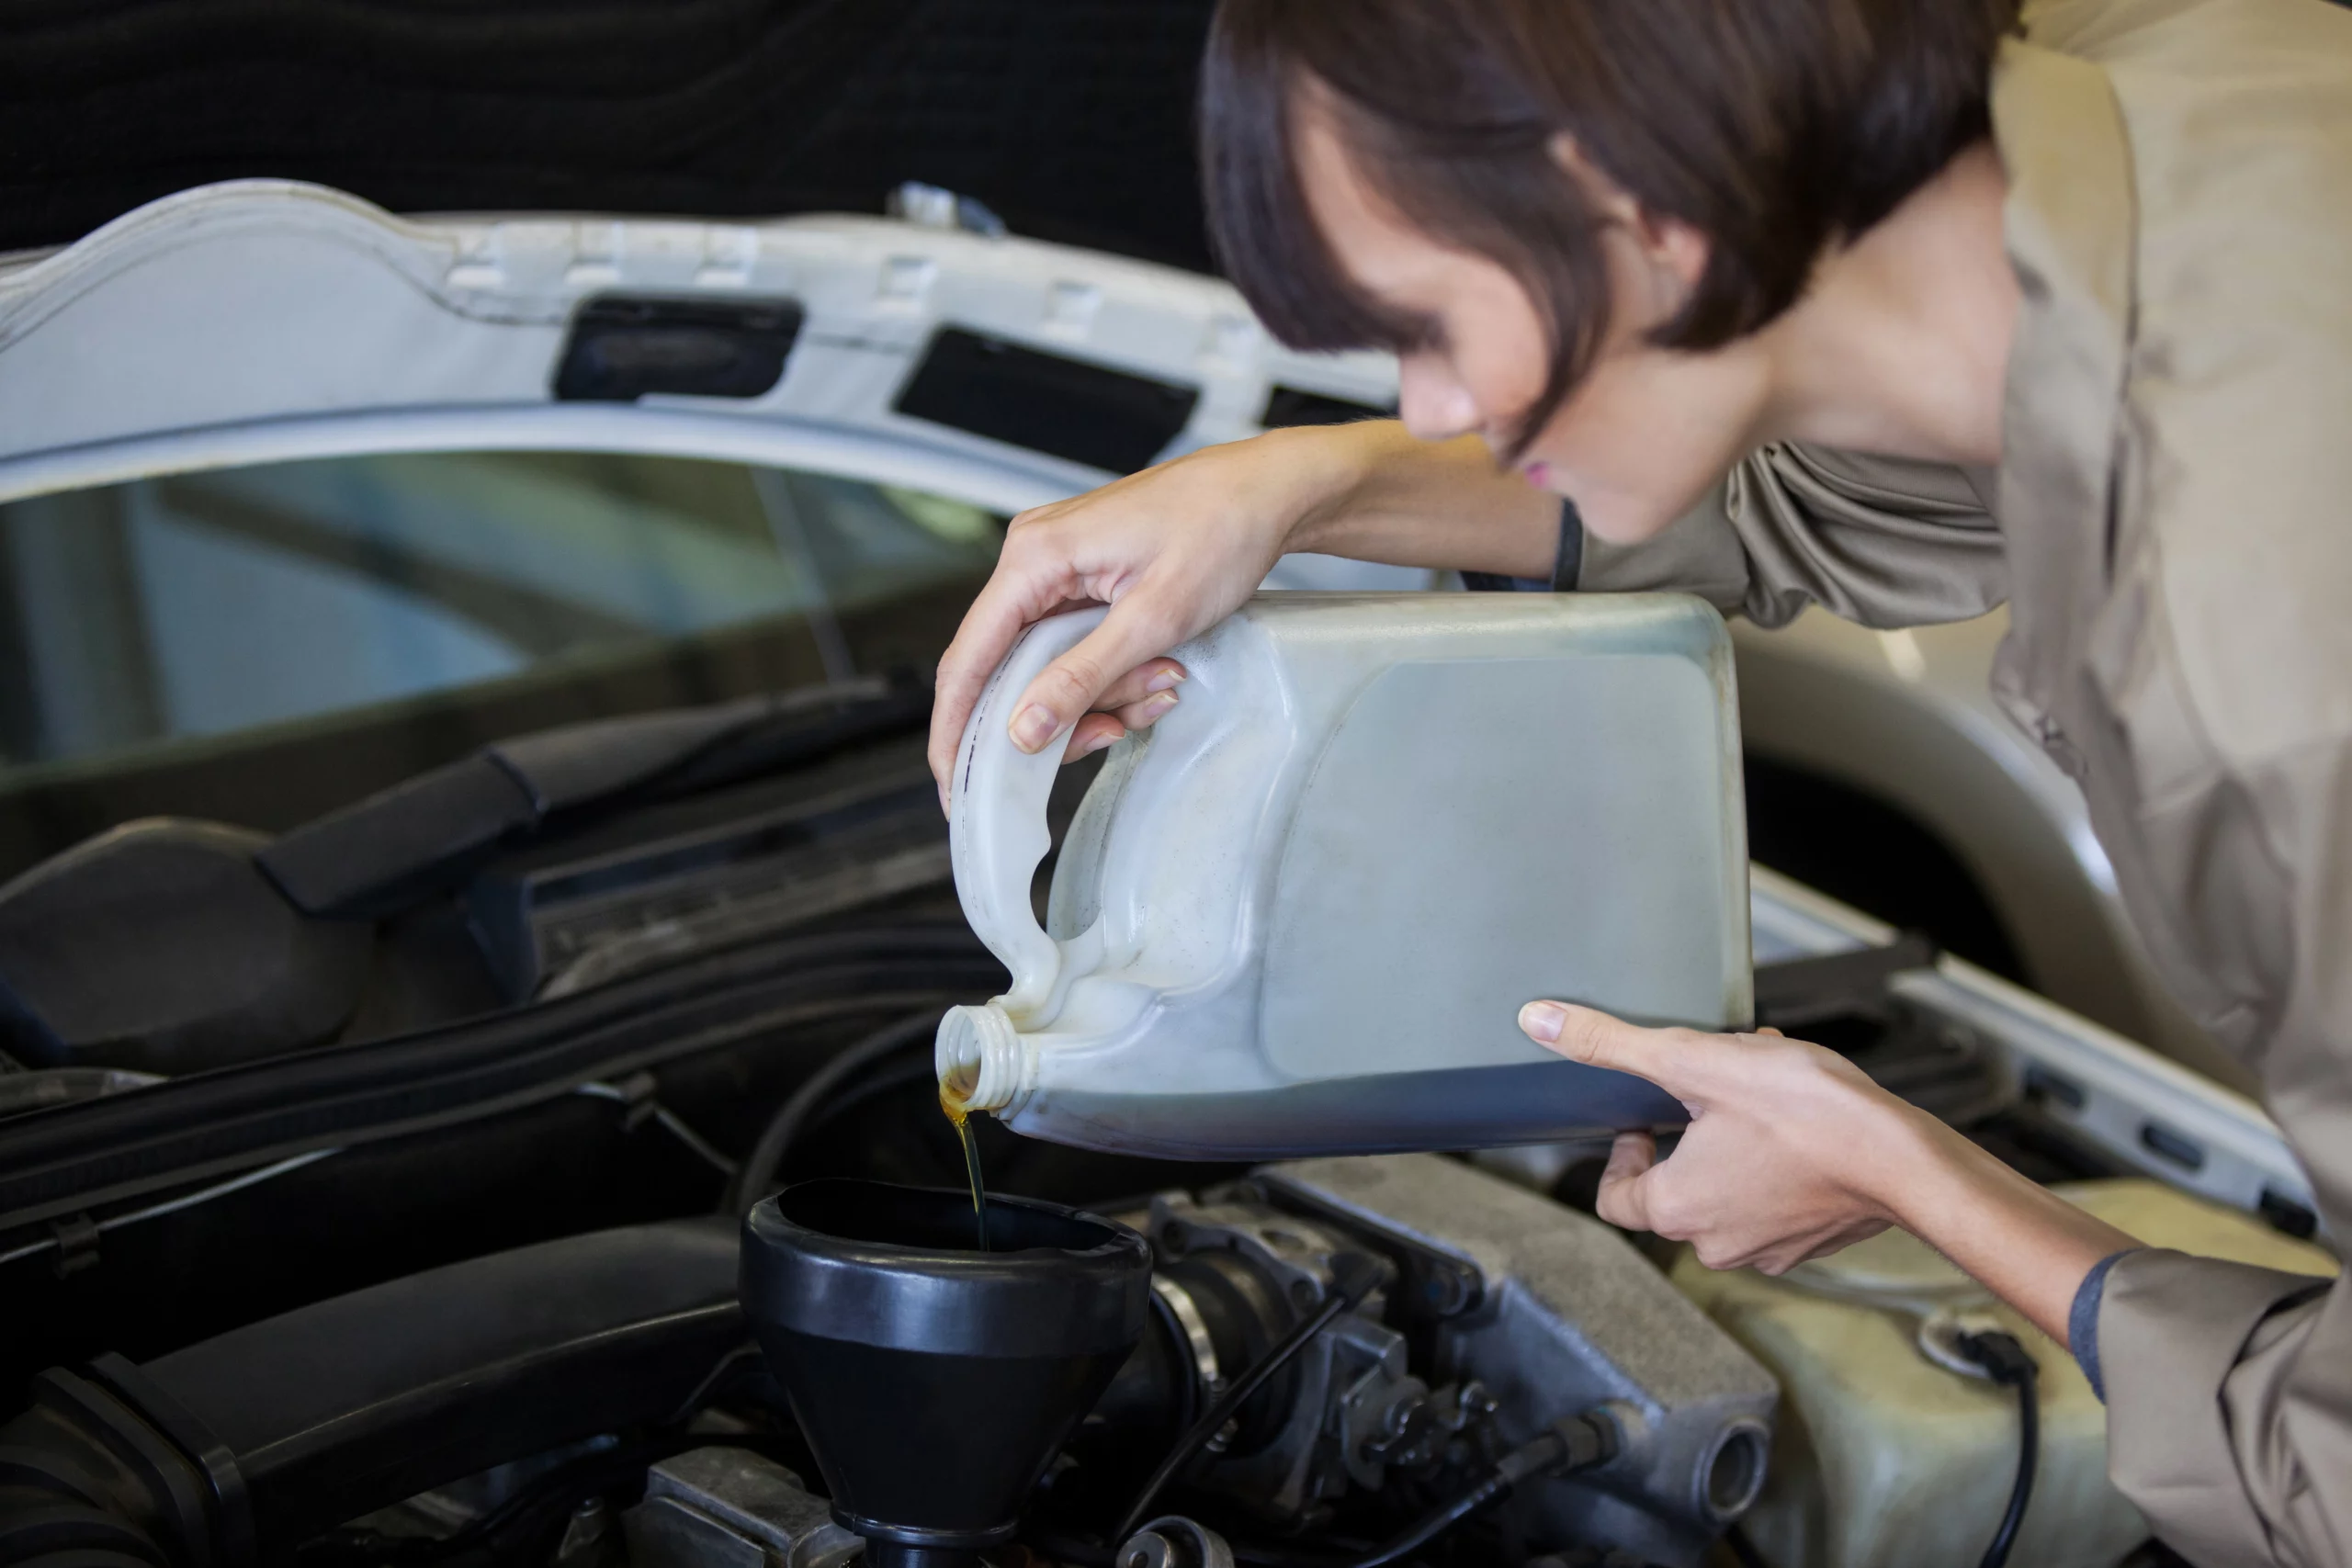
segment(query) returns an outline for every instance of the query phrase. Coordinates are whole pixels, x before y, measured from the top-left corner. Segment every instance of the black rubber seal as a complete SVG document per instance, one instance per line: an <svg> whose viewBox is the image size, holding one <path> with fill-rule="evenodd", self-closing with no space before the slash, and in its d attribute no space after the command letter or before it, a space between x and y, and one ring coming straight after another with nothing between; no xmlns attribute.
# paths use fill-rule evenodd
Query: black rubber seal
<svg viewBox="0 0 2352 1568"><path fill-rule="evenodd" d="M209 1426L121 1355L109 1353L98 1357L87 1369L91 1377L141 1415L178 1449L205 1481L211 1496L213 1533L220 1562L234 1565L248 1562L254 1556L255 1534L246 1485L235 1456Z"/></svg>

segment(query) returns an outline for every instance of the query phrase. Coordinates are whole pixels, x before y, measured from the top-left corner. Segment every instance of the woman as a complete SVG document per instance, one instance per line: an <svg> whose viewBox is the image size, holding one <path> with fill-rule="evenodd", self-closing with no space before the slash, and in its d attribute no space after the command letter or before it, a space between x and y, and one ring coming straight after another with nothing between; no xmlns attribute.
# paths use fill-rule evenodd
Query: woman
<svg viewBox="0 0 2352 1568"><path fill-rule="evenodd" d="M1200 453L1016 519L999 567L941 666L932 758L943 773L978 687L1024 625L1070 602L1109 601L1112 614L1015 705L1015 741L1085 753L1169 710L1183 675L1163 654L1233 609L1287 549L1545 579L1573 589L1684 588L1772 626L1811 603L1885 627L2013 609L1995 682L2007 708L2081 784L2134 920L2184 1000L2259 1073L2336 1237L2352 1236L2352 15L2318 0L2057 0L2018 17L1999 0L1224 0L1205 64L1203 130L1211 220L1227 268L1276 335L1300 346L1383 345L1401 355L1401 422L1283 433ZM1643 1028L1543 1000L1519 1014L1528 1034L1567 1055L1650 1077L1690 1104L1693 1125L1663 1162L1645 1134L1619 1138L1599 1200L1604 1218L1693 1242L1703 1262L1778 1270L1893 1224L1915 1231L2075 1351L2109 1403L2112 1474L2164 1538L2199 1562L2310 1564L2352 1561L2352 1289L2144 1248L2037 1189L1815 1046Z"/></svg>

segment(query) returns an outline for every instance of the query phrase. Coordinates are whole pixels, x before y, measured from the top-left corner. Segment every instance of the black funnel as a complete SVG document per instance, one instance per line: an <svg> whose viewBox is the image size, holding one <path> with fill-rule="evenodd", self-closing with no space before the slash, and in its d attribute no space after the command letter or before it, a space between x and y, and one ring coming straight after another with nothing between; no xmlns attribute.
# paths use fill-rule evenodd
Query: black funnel
<svg viewBox="0 0 2352 1568"><path fill-rule="evenodd" d="M865 1538L868 1568L939 1568L978 1562L977 1553L1008 1540L1039 1476L1137 1343L1147 1321L1151 1257L1135 1232L1058 1204L991 1196L988 1201L989 1252L974 1250L975 1219L968 1194L843 1179L801 1182L756 1205L744 1221L740 1291L743 1309L824 1474L838 1522Z"/></svg>

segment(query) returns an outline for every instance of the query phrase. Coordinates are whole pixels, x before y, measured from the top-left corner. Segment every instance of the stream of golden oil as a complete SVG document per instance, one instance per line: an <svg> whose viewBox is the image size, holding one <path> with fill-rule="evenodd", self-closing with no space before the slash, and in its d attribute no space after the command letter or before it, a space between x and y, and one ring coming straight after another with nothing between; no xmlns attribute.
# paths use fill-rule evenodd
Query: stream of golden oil
<svg viewBox="0 0 2352 1568"><path fill-rule="evenodd" d="M956 1130L962 1147L974 1207L977 1249L983 1252L989 1250L985 1188L977 1143L968 1111L944 1081L940 1088L940 1108Z"/></svg>

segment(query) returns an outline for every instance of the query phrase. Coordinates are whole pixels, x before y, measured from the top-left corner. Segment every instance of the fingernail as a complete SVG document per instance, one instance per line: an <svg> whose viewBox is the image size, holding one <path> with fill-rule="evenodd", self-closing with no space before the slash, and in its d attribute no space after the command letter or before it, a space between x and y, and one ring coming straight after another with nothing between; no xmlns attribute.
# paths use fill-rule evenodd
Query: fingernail
<svg viewBox="0 0 2352 1568"><path fill-rule="evenodd" d="M1180 698L1173 691L1166 691L1151 696L1145 701L1141 712L1142 718L1147 722L1156 719L1178 705Z"/></svg>
<svg viewBox="0 0 2352 1568"><path fill-rule="evenodd" d="M1012 739L1023 750L1034 753L1039 750L1059 728L1058 719L1051 711L1041 705L1032 704L1025 707L1016 716L1012 727Z"/></svg>
<svg viewBox="0 0 2352 1568"><path fill-rule="evenodd" d="M1566 1010L1556 1002L1538 1000L1527 1004L1519 1011L1518 1021L1522 1031L1538 1043L1549 1045L1555 1043L1559 1038L1566 1015Z"/></svg>
<svg viewBox="0 0 2352 1568"><path fill-rule="evenodd" d="M1176 670L1166 670L1153 676L1147 683L1146 690L1147 694L1169 692L1187 678L1185 672Z"/></svg>
<svg viewBox="0 0 2352 1568"><path fill-rule="evenodd" d="M1097 734L1082 745L1072 760L1092 754L1106 749L1124 737L1123 732Z"/></svg>

